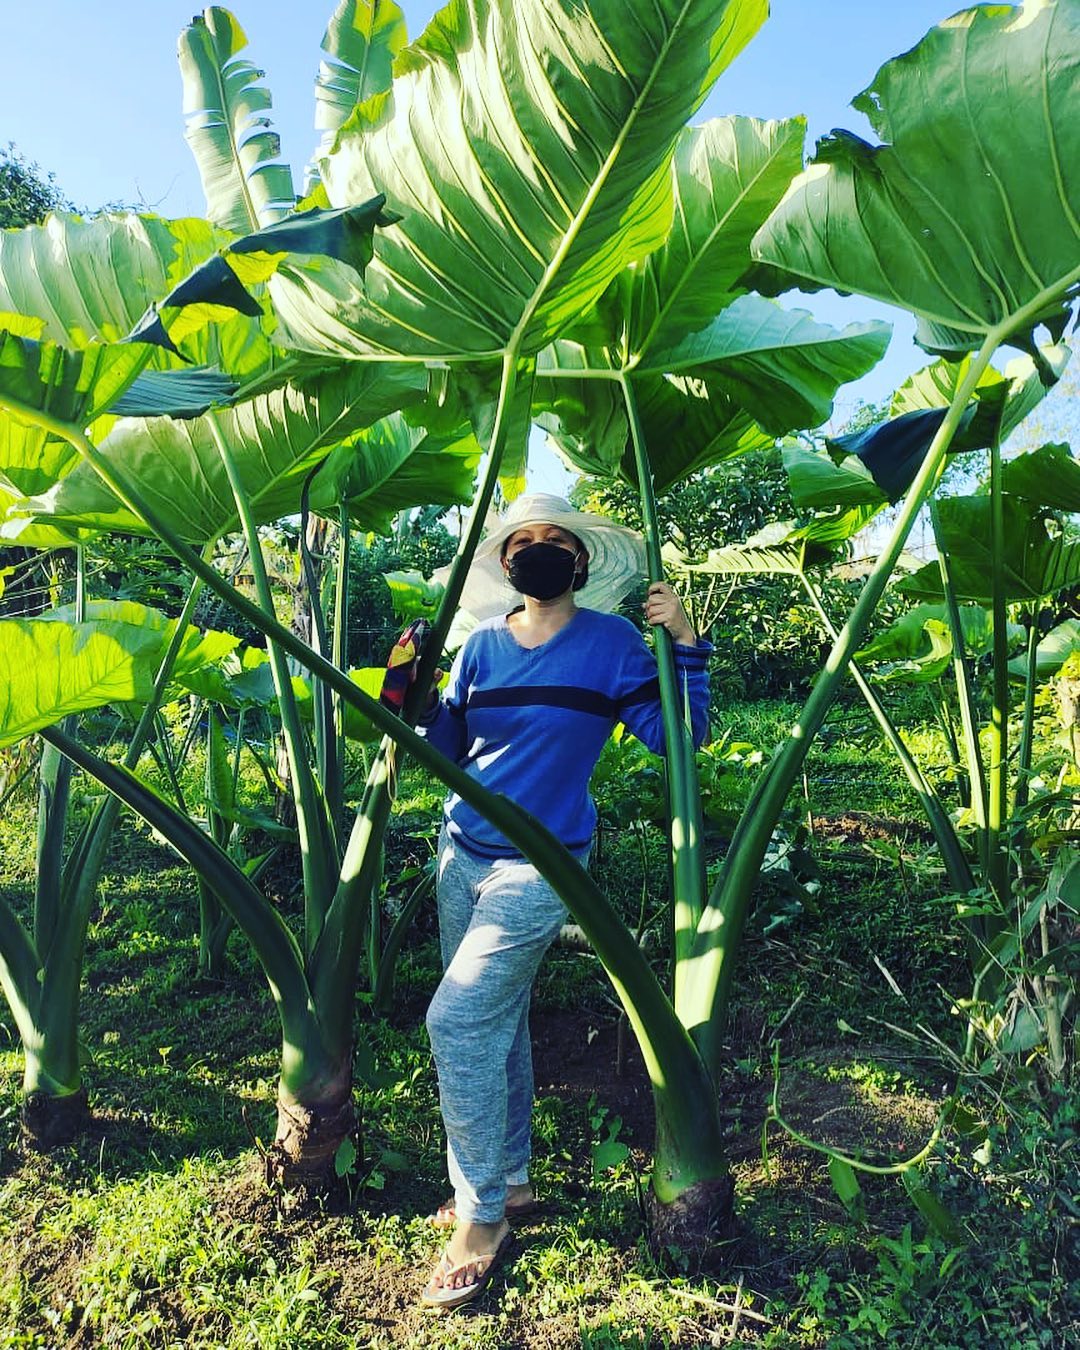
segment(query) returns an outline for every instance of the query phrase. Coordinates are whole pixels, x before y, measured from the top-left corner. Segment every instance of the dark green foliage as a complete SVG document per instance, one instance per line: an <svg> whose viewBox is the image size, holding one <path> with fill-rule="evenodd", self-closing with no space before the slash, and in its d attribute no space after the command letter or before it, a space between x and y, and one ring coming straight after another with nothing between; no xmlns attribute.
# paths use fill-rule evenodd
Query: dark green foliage
<svg viewBox="0 0 1080 1350"><path fill-rule="evenodd" d="M64 198L51 173L44 175L37 164L27 160L10 142L6 148L0 146L0 229L19 228L40 223L51 210L71 209L71 203ZM14 578L8 578L0 605L0 613L7 617L29 617L47 607L47 598L40 591L43 581L47 581L47 570L40 568L36 551L20 548L0 548L0 568L15 568Z"/></svg>
<svg viewBox="0 0 1080 1350"><path fill-rule="evenodd" d="M350 558L350 618L347 662L352 667L376 666L384 663L394 641L405 625L394 613L387 584L382 578L387 571L417 570L426 577L452 559L456 545L454 538L440 521L428 522L418 519L390 538L369 537L353 541Z"/></svg>
<svg viewBox="0 0 1080 1350"><path fill-rule="evenodd" d="M779 451L773 449L750 453L695 474L656 501L664 542L675 542L685 553L696 554L744 539L773 520L795 516ZM617 481L583 480L572 496L586 509L594 509L610 515L638 530L642 529L640 501L637 490Z"/></svg>
<svg viewBox="0 0 1080 1350"><path fill-rule="evenodd" d="M50 211L72 208L71 204L63 195L52 173L44 174L37 164L26 159L10 142L6 148L0 147L0 229L16 228L41 223Z"/></svg>
<svg viewBox="0 0 1080 1350"><path fill-rule="evenodd" d="M190 586L190 579L177 563L167 548L156 539L105 532L86 545L91 594L95 597L132 601L157 608L172 617L179 615Z"/></svg>

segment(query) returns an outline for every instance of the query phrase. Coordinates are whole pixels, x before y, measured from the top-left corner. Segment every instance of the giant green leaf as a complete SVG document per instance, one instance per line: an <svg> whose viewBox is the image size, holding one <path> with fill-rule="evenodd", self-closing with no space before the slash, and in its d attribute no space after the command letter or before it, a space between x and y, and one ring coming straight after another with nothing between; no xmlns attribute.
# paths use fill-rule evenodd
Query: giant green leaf
<svg viewBox="0 0 1080 1350"><path fill-rule="evenodd" d="M58 421L81 427L109 408L131 384L148 359L149 349L138 343L96 344L81 351L74 351L48 340L35 341L0 330L0 405L7 398L35 411L46 412Z"/></svg>
<svg viewBox="0 0 1080 1350"><path fill-rule="evenodd" d="M663 551L666 570L677 573L747 577L786 575L799 577L807 567L806 546L800 541L791 541L786 535L773 541L760 541L753 538L741 543L710 549L703 560L691 561L669 545Z"/></svg>
<svg viewBox="0 0 1080 1350"><path fill-rule="evenodd" d="M231 402L239 391L236 382L214 369L203 367L159 371L145 369L109 408L110 417L149 417L166 416L189 418L201 416L212 407Z"/></svg>
<svg viewBox="0 0 1080 1350"><path fill-rule="evenodd" d="M72 547L78 540L80 532L63 530L49 523L40 524L30 519L8 515L24 498L24 493L13 490L0 473L0 539L5 544L45 550L60 547ZM3 441L4 420L0 417L0 445Z"/></svg>
<svg viewBox="0 0 1080 1350"><path fill-rule="evenodd" d="M231 396L232 384L213 371L143 371L155 349L140 343L97 343L75 352L51 341L37 342L0 331L0 480L16 496L33 496L47 492L78 464L78 455L66 440L19 414L21 408L45 413L78 432L95 420L99 426L112 424L102 415L113 410L145 408L167 415L187 416L219 398Z"/></svg>
<svg viewBox="0 0 1080 1350"><path fill-rule="evenodd" d="M751 38L766 16L766 0L601 0L554 5L542 0L450 0L418 41L399 54L391 92L363 103L340 131L336 149L320 166L331 202L355 202L382 191L402 223L378 234L364 294L331 293L322 305L312 287L286 295L283 280L275 285L276 302L298 344L360 356L383 353L451 360L537 351L597 298L626 263L655 249L666 237L672 213L669 160L677 135L722 70Z"/></svg>
<svg viewBox="0 0 1080 1350"><path fill-rule="evenodd" d="M583 351L569 343L570 362L563 368L559 378L537 378L538 399L534 409L535 422L547 432L553 447L567 463L582 472L599 477L615 477L628 451L629 428L623 392L617 383L609 379L580 378L575 373L580 367L573 359ZM540 355L540 376L547 370L554 373L563 344L555 344ZM635 481L631 451L628 463L628 481ZM669 424L669 434L678 435L675 424Z"/></svg>
<svg viewBox="0 0 1080 1350"><path fill-rule="evenodd" d="M632 381L636 407L656 492L664 492L689 474L737 455L772 446L774 438L756 425L740 406L717 389L710 390L703 381L687 377L639 376ZM537 387L543 391L537 423L548 432L555 447L568 462L581 471L602 477L620 476L631 485L638 481L632 446L628 443L628 425L622 388L610 379L538 378ZM555 358L555 348L550 348L540 359Z"/></svg>
<svg viewBox="0 0 1080 1350"><path fill-rule="evenodd" d="M78 455L68 443L23 420L17 420L0 407L0 479L11 489L12 495L23 496L45 492L78 463Z"/></svg>
<svg viewBox="0 0 1080 1350"><path fill-rule="evenodd" d="M671 171L676 217L666 243L643 262L627 266L593 310L539 356L537 402L541 420L567 458L590 473L619 471L631 482L637 481L621 392L597 388L604 381L625 380L639 411L647 452L658 490L704 466L768 442L768 436L821 423L829 414L838 384L863 375L884 353L890 330L883 324L855 325L841 332L819 324L804 312L787 313L770 301L745 294L741 278L750 263L749 239L801 161L802 122L764 123L744 118L723 118L682 134ZM650 414L663 407L667 420Z"/></svg>
<svg viewBox="0 0 1080 1350"><path fill-rule="evenodd" d="M41 317L45 327L42 335L70 347L82 348L93 342L115 342L128 335L149 304L163 296L227 242L206 220L168 220L152 214L103 213L90 219L57 212L42 225L0 232L0 309Z"/></svg>
<svg viewBox="0 0 1080 1350"><path fill-rule="evenodd" d="M806 446L797 443L784 446L782 452L783 464L788 476L792 500L800 508L829 509L838 507L867 506L881 508L888 504L889 497L875 481L870 471L857 456L849 456L837 464L827 452L813 450Z"/></svg>
<svg viewBox="0 0 1080 1350"><path fill-rule="evenodd" d="M1048 444L1009 460L1002 468L1002 482L1006 492L1044 507L1072 513L1080 512L1080 463L1065 444Z"/></svg>
<svg viewBox="0 0 1080 1350"><path fill-rule="evenodd" d="M754 256L779 271L776 286L827 287L864 294L911 311L924 322L923 345L977 348L988 334L1027 336L1044 320L1058 331L1080 276L1080 122L1076 117L1080 8L1072 0L1032 0L1021 6L997 4L974 7L941 22L910 52L886 64L853 106L867 115L882 144L870 145L847 132L835 132L820 143L816 159L799 178L753 241Z"/></svg>
<svg viewBox="0 0 1080 1350"><path fill-rule="evenodd" d="M888 327L880 324L853 325L841 332L819 324L803 311L788 313L760 297L740 296L707 327L669 350L634 358L627 372L658 492L696 470L771 443L775 433L820 423L829 413L838 383L865 373L881 356L888 341ZM609 349L589 349L561 340L543 351L538 362L537 420L552 436L562 453L583 471L605 475L618 471L630 482L637 481L621 389L613 385L620 371L602 367Z"/></svg>
<svg viewBox="0 0 1080 1350"><path fill-rule="evenodd" d="M896 388L890 404L890 415L895 418L912 412L948 408L971 365L971 357L966 355L954 360L940 359L914 373ZM995 368L989 366L979 377L976 389L976 398L981 390L998 390L1003 378Z"/></svg>
<svg viewBox="0 0 1080 1350"><path fill-rule="evenodd" d="M49 340L37 341L0 330L0 477L14 489L29 494L44 490L71 469L78 456L64 440L19 415L20 409L47 414L55 420L79 430L110 407L129 388L151 355L152 349L140 343L96 344L76 352Z"/></svg>
<svg viewBox="0 0 1080 1350"><path fill-rule="evenodd" d="M0 620L0 746L10 745L70 714L118 702L146 701L150 696L162 651L161 634L149 628L109 621L74 624L36 620Z"/></svg>
<svg viewBox="0 0 1080 1350"><path fill-rule="evenodd" d="M1044 681L1054 676L1071 656L1080 650L1080 620L1069 619L1056 626L1038 642L1036 652L1036 678ZM1027 656L1020 656L1009 662L1009 672L1015 679L1026 679Z"/></svg>
<svg viewBox="0 0 1080 1350"><path fill-rule="evenodd" d="M315 127L323 133L318 153L324 154L331 149L338 130L357 105L373 95L383 93L390 88L393 61L408 41L402 9L392 0L340 0L327 26L322 45L325 55L320 63L315 92Z"/></svg>
<svg viewBox="0 0 1080 1350"><path fill-rule="evenodd" d="M1054 387L1064 371L1070 355L1067 347L1057 345L1037 349L1038 361L1025 354L1008 361L1003 374L992 368L985 369L978 380L973 402L967 411L966 424L959 429L951 450L956 451L988 447L996 437L1004 441ZM891 410L894 417L918 410L947 408L970 367L971 357L965 356L958 360L940 360L909 377L894 393Z"/></svg>
<svg viewBox="0 0 1080 1350"><path fill-rule="evenodd" d="M858 460L890 501L899 500L911 485L945 419L947 408L968 372L972 360L967 355L958 361L942 360L912 375L893 395L891 418L858 432L827 439L829 452ZM988 367L977 380L974 396L959 417L947 452L954 453L983 449L1008 436L1056 383L1069 357L1066 348L1052 347L1037 351L1037 359L1025 355L1008 362L1004 376Z"/></svg>
<svg viewBox="0 0 1080 1350"><path fill-rule="evenodd" d="M946 417L945 408L930 408L909 411L859 431L825 438L829 453L840 458L843 469L848 470L856 463L869 475L877 489L891 502L899 501L910 486L923 463ZM948 448L951 452L987 446L993 428L985 428L987 436L979 436L976 424L977 404L971 403L962 413Z"/></svg>
<svg viewBox="0 0 1080 1350"><path fill-rule="evenodd" d="M314 468L340 446L350 446L368 427L409 401L421 398L426 384L422 371L409 367L356 364L294 386L289 385L217 413L222 433L236 461L242 483L257 521L271 521L298 510L304 482ZM218 450L206 419L182 423L171 419L123 419L98 447L121 482L138 484L140 493L185 540L211 540L237 528L236 506ZM49 492L23 505L24 512L71 526L149 533L146 525L115 498L89 466L81 464Z"/></svg>
<svg viewBox="0 0 1080 1350"><path fill-rule="evenodd" d="M178 621L150 606L127 600L89 600L85 604L85 623L128 625L157 634L161 654L173 639ZM206 667L218 664L239 646L239 639L233 635L219 630L202 630L188 624L176 653L172 671L173 678L178 680ZM39 621L71 625L84 620L77 619L75 606L60 606L41 615Z"/></svg>
<svg viewBox="0 0 1080 1350"><path fill-rule="evenodd" d="M270 354L259 328L276 323L263 290L257 289L283 268L297 274L297 284L332 263L359 283L372 252L371 236L377 225L389 223L380 196L360 204L335 210L316 207L291 213L247 235L226 240L219 250L148 307L129 337L157 344L166 351L181 355L180 344L189 344L186 357L193 360L190 340L236 321L238 315L256 335L257 362L246 352L245 374L271 365ZM276 383L271 375L261 381L266 387Z"/></svg>
<svg viewBox="0 0 1080 1350"><path fill-rule="evenodd" d="M350 704L345 704L343 710L343 730L347 739L368 743L379 742L383 735L370 719ZM379 697L386 672L385 667L362 667L348 671L349 678L370 697L375 699ZM293 682L301 717L308 722L313 720L314 702L310 684L298 676Z"/></svg>
<svg viewBox="0 0 1080 1350"><path fill-rule="evenodd" d="M943 604L935 605L923 604L913 608L856 654L859 663L884 662L885 667L875 673L875 678L884 683L929 683L945 674L953 664L954 646L947 607ZM963 603L958 608L965 653L977 657L993 651L994 633L991 611L981 606ZM1024 628L1009 622L1006 626L1006 640L1013 647L1024 638Z"/></svg>
<svg viewBox="0 0 1080 1350"><path fill-rule="evenodd" d="M264 648L243 647L230 651L216 664L205 664L184 673L178 682L191 692L210 702L232 710L271 706L277 698L268 655Z"/></svg>
<svg viewBox="0 0 1080 1350"><path fill-rule="evenodd" d="M752 118L731 116L712 119L702 126L686 128L680 136L672 163L673 221L665 242L642 262L627 270L628 293L620 302L618 319L626 325L625 350L630 354L648 354L664 350L712 322L716 314L747 288L740 282L750 262L749 245L754 234L783 195L792 177L801 169L806 120L802 118L764 122Z"/></svg>
<svg viewBox="0 0 1080 1350"><path fill-rule="evenodd" d="M187 123L185 135L195 158L205 193L208 218L221 227L241 236L278 219L296 206L290 167L280 160L280 139L270 126L268 115L273 101L267 89L258 82L264 73L238 55L248 45L244 32L229 10L214 6L195 16L179 37L178 54L184 94L183 110Z"/></svg>
<svg viewBox="0 0 1080 1350"><path fill-rule="evenodd" d="M62 214L52 215L44 225L0 233L0 310L15 309L24 315L41 316L42 335L69 347L82 348L91 343L118 341L142 326L147 312L156 317L156 306L212 260L222 268L221 251L244 245L201 220L167 220L154 215L104 213L91 219ZM238 377L247 377L271 363L272 351L265 332L272 324L248 296L240 292L252 312L245 314L220 306L212 311L188 310L181 324L173 324L173 341L182 343L184 359L199 365L219 367ZM154 347L148 359L155 367L166 368L179 363L167 345Z"/></svg>
<svg viewBox="0 0 1080 1350"><path fill-rule="evenodd" d="M362 529L386 534L395 515L402 510L419 505L459 505L469 503L481 449L472 433L461 430L448 434L429 433L424 427L410 426L402 414L397 413L378 422L332 454L313 484L310 500L313 510L334 513L344 503L353 522Z"/></svg>
<svg viewBox="0 0 1080 1350"><path fill-rule="evenodd" d="M1049 532L1044 515L1021 499L1007 494L1004 498L1004 548L1002 560L1005 594L1010 601L1038 601L1080 583L1080 542ZM940 534L939 543L949 557L951 582L958 598L990 605L993 558L990 497L956 497L943 499L939 505ZM898 583L898 589L916 598L938 599L943 595L940 569L933 562Z"/></svg>
<svg viewBox="0 0 1080 1350"><path fill-rule="evenodd" d="M786 311L762 297L746 295L735 300L706 327L671 347L642 356L638 370L690 375L716 385L765 429L777 436L793 430L818 426L830 415L837 385L862 377L883 357L891 334L890 326L876 321L850 325L840 331L818 323L807 311Z"/></svg>
<svg viewBox="0 0 1080 1350"><path fill-rule="evenodd" d="M675 571L691 573L747 577L779 575L802 576L808 568L836 561L846 555L849 541L867 522L859 512L852 511L836 517L823 517L798 527L787 521L773 522L740 543L709 550L704 560L694 561L683 556L671 544L664 547L665 563Z"/></svg>

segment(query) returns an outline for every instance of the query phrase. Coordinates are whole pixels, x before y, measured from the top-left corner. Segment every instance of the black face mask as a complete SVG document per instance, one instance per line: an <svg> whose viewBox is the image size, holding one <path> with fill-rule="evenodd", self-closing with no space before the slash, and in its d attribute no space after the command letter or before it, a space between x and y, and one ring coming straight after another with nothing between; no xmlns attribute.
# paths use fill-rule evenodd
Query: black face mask
<svg viewBox="0 0 1080 1350"><path fill-rule="evenodd" d="M520 549L509 559L507 575L511 586L523 594L540 601L552 600L570 589L574 581L576 554L560 546L544 542L538 542Z"/></svg>

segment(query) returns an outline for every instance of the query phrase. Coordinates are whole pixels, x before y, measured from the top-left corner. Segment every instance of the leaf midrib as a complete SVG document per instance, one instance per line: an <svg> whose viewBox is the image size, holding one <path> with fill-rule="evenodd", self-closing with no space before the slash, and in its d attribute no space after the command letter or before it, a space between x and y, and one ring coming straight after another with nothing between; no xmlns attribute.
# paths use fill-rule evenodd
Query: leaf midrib
<svg viewBox="0 0 1080 1350"><path fill-rule="evenodd" d="M588 217L593 205L606 183L656 81L667 62L676 37L696 0L685 0L662 45L648 77L626 116L623 125L602 166L564 233L563 238L523 310L506 346L506 351L513 355L520 351L525 335L542 300L547 293Z"/></svg>
<svg viewBox="0 0 1080 1350"><path fill-rule="evenodd" d="M698 250L688 250L688 256L692 259L673 288L667 301L659 307L654 321L637 345L637 350L627 364L628 368L641 362L657 332L662 330L664 320L680 294L696 271L704 256L727 222L786 147L786 143L777 145L761 166L758 172L750 179L731 205L716 222ZM683 194L679 190L676 203L677 208L682 204Z"/></svg>

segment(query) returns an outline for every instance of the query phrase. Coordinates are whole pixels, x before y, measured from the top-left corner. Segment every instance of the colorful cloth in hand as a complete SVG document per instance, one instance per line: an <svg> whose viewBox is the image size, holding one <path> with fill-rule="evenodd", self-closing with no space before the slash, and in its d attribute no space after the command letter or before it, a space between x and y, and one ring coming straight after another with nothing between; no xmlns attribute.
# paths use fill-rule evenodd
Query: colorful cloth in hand
<svg viewBox="0 0 1080 1350"><path fill-rule="evenodd" d="M416 679L416 667L429 626L426 620L417 619L401 635L390 652L380 694L380 703L400 715L409 687Z"/></svg>

